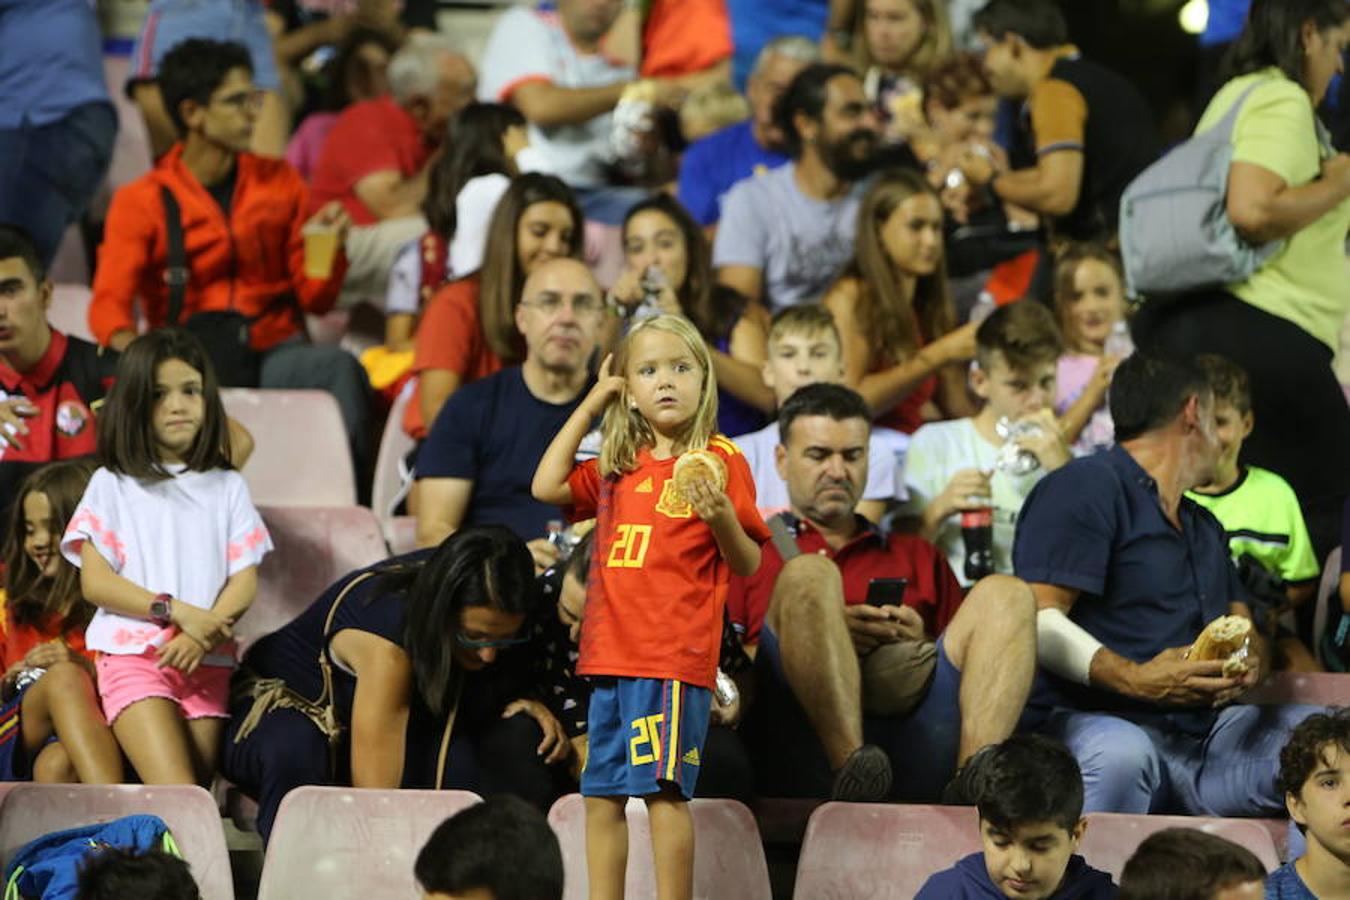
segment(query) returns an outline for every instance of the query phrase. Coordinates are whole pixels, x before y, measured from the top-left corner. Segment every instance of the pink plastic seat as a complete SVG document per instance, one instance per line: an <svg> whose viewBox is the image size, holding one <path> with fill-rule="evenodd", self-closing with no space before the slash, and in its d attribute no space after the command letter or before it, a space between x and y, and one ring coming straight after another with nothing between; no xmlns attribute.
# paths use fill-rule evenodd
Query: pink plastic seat
<svg viewBox="0 0 1350 900"><path fill-rule="evenodd" d="M380 520L382 531L392 553L399 554L415 549L415 518L408 516L395 516L394 512L402 484L400 473L400 462L412 449L415 442L403 429L404 414L411 400L416 382L414 378L406 384L392 405L382 436L377 456L372 487L371 504Z"/></svg>
<svg viewBox="0 0 1350 900"><path fill-rule="evenodd" d="M58 283L54 285L52 301L46 318L51 326L69 336L81 338L87 341L96 342L88 325L88 312L92 297L91 289L81 284Z"/></svg>
<svg viewBox="0 0 1350 900"><path fill-rule="evenodd" d="M356 483L347 438L337 402L331 394L317 390L284 390L225 388L220 392L227 413L251 431L256 449L242 470L254 504L280 506L354 506L357 501Z"/></svg>
<svg viewBox="0 0 1350 900"><path fill-rule="evenodd" d="M266 854L258 896L259 900L294 900L300 898L368 898L420 896L413 873L414 859L433 830L446 818L482 800L468 791L398 790L363 790L350 788L302 787L289 792L281 803Z"/></svg>
<svg viewBox="0 0 1350 900"><path fill-rule="evenodd" d="M154 814L165 821L190 868L205 900L234 900L233 884L224 833L215 801L210 794L198 786L121 786L21 784L9 791L0 805L0 868L7 864L13 853L35 838L54 831L108 821L132 814Z"/></svg>
<svg viewBox="0 0 1350 900"><path fill-rule="evenodd" d="M1265 682L1245 696L1242 702L1260 705L1305 704L1328 706L1341 706L1350 705L1350 673L1303 673L1281 672L1274 674Z"/></svg>
<svg viewBox="0 0 1350 900"><path fill-rule="evenodd" d="M820 806L811 816L798 863L794 898L801 900L906 900L913 897L932 874L947 868L968 854L981 851L976 810L972 807L831 803Z"/></svg>
<svg viewBox="0 0 1350 900"><path fill-rule="evenodd" d="M689 802L695 833L694 896L703 900L770 900L771 893L767 866L759 833L749 809L734 800L704 799ZM558 799L549 812L549 823L560 842L566 873L564 900L586 900L589 889L585 850L585 819L584 800L578 793ZM656 890L648 816L645 804L639 800L630 800L627 809L629 848L625 895L629 897L656 897Z"/></svg>
<svg viewBox="0 0 1350 900"><path fill-rule="evenodd" d="M1152 833L1168 828L1189 828L1208 832L1243 846L1256 855L1270 872L1279 867L1280 862L1274 841L1262 820L1105 813L1092 813L1087 816L1088 824L1079 851L1093 867L1109 872L1118 881L1126 862L1141 842Z"/></svg>
<svg viewBox="0 0 1350 900"><path fill-rule="evenodd" d="M271 535L274 547L260 566L258 592L253 604L235 630L243 650L256 639L285 625L306 609L331 585L345 575L386 558L387 553L375 514L363 507L350 506L339 508L299 508L261 507L260 511Z"/></svg>

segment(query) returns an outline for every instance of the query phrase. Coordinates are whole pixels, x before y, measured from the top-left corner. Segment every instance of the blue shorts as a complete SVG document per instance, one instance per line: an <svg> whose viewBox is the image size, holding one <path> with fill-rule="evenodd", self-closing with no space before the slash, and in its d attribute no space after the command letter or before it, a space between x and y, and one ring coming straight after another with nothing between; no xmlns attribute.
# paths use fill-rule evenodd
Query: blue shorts
<svg viewBox="0 0 1350 900"><path fill-rule="evenodd" d="M162 57L179 43L192 38L205 38L242 44L248 49L253 70L253 80L256 87L275 92L280 91L280 79L276 65L272 39L264 21L264 8L260 0L153 0L135 44L131 59L132 68L128 80L128 88L140 82L155 80Z"/></svg>
<svg viewBox="0 0 1350 900"><path fill-rule="evenodd" d="M709 722L712 696L710 690L678 681L643 678L609 677L595 679L588 712L589 753L579 786L583 796L646 796L659 793L662 781L675 785L686 799L693 796L701 765L701 756Z"/></svg>

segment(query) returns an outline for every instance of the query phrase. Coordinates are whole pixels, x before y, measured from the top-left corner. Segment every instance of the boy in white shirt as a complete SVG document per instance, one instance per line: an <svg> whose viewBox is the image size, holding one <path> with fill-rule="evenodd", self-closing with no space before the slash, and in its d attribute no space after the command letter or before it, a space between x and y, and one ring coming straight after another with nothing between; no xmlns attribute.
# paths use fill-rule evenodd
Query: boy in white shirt
<svg viewBox="0 0 1350 900"><path fill-rule="evenodd" d="M817 383L843 383L843 371L841 342L831 313L819 303L784 308L773 317L767 340L768 356L761 373L766 384L774 392L779 409L800 388ZM870 440L867 484L856 510L873 522L879 522L889 502L897 497L898 477L908 440L908 436L890 430L873 428ZM755 483L758 507L765 517L787 510L789 503L786 484L777 471L774 448L780 443L779 427L775 421L760 430L733 439L747 459Z"/></svg>
<svg viewBox="0 0 1350 900"><path fill-rule="evenodd" d="M1034 300L1023 300L997 309L978 327L976 360L970 374L970 387L984 405L974 417L926 424L914 433L907 453L904 480L909 497L899 513L915 531L941 549L964 587L979 579L966 573L966 547L962 536L961 513L992 509L992 571L1011 575L1014 526L1025 496L1043 475L1071 459L1051 406L1055 396L1057 362L1064 345L1050 310ZM997 466L1005 440L999 433L999 422L1037 426L1032 433L1014 438L1018 447L1035 458L1026 461L1031 470L1021 475Z"/></svg>

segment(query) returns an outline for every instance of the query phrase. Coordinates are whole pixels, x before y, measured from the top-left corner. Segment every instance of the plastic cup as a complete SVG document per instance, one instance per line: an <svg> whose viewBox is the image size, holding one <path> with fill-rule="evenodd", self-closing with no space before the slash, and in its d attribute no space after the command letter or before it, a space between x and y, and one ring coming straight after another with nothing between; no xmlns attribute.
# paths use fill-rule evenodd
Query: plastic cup
<svg viewBox="0 0 1350 900"><path fill-rule="evenodd" d="M302 232L304 240L304 273L307 278L325 280L331 276L338 248L338 232L329 226L316 224L310 224L303 227Z"/></svg>

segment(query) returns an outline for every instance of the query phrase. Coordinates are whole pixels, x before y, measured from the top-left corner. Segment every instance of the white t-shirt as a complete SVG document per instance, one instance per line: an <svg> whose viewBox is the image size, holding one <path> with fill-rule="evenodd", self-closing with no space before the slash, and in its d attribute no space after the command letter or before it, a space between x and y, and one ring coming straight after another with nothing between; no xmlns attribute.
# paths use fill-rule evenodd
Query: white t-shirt
<svg viewBox="0 0 1350 900"><path fill-rule="evenodd" d="M766 302L771 311L820 300L854 256L858 209L870 181L857 182L845 196L828 202L805 196L795 182L795 163L791 163L741 180L725 195L720 223L714 240L713 266L743 266L761 270Z"/></svg>
<svg viewBox="0 0 1350 900"><path fill-rule="evenodd" d="M774 422L757 431L732 439L746 457L755 485L757 506L765 518L788 509L790 505L786 482L779 476L775 461L775 448L779 442L779 426ZM869 440L869 463L866 483L861 500L888 500L897 497L897 473L903 469L904 443L899 441L899 455L896 442L877 432L888 429L874 429ZM901 500L904 496L902 489L898 495ZM902 438L908 437L894 432Z"/></svg>
<svg viewBox="0 0 1350 900"><path fill-rule="evenodd" d="M988 472L994 470L999 448L982 437L975 428L972 418L925 424L913 434L906 461L905 476L908 497L900 515L918 517L944 489L958 470L974 468ZM993 513L993 555L994 571L1012 575L1012 549L1016 520L1026 496L1045 472L1042 467L1026 475L1017 477L995 470L990 479ZM965 587L971 583L964 575L965 549L958 515L952 515L940 524L934 543L946 555L952 569Z"/></svg>
<svg viewBox="0 0 1350 900"><path fill-rule="evenodd" d="M74 566L81 566L81 548L88 539L117 574L150 592L169 594L182 602L210 610L229 577L259 563L272 548L269 532L251 501L244 479L236 470L185 471L183 466L171 466L174 477L158 481L134 479L99 468L94 474L62 537L61 552ZM99 609L86 629L86 645L93 650L120 655L135 655L166 642L174 632L148 621ZM204 664L232 666L234 647L232 642L215 649Z"/></svg>
<svg viewBox="0 0 1350 900"><path fill-rule="evenodd" d="M495 25L482 57L478 97L483 102L508 103L513 92L523 83L542 80L563 88L600 87L636 79L634 67L607 58L602 54L580 54L572 43L555 12L515 7L506 11ZM579 124L543 128L529 124L530 145L538 150L545 166L540 170L556 175L574 187L593 188L605 186L610 181L606 168L615 161L609 140L613 113L607 112Z"/></svg>

